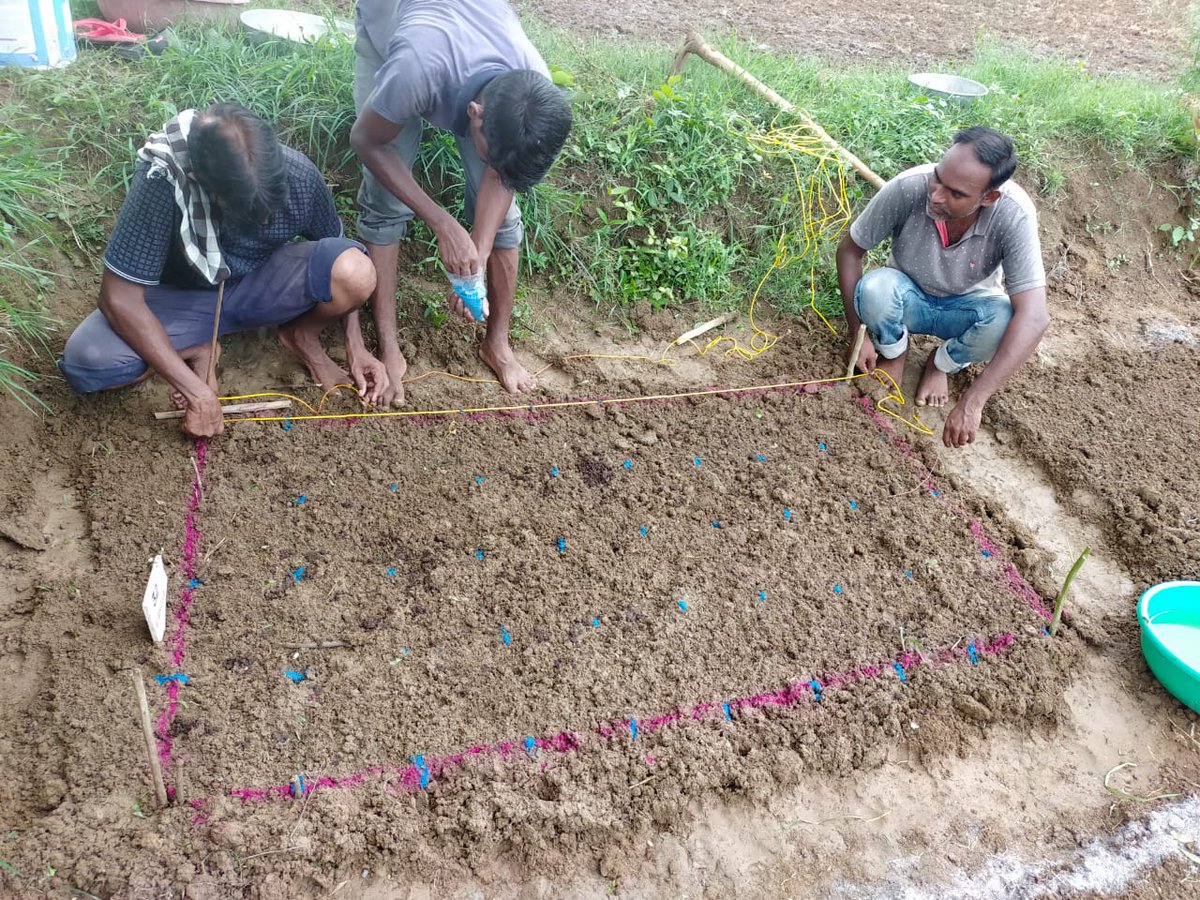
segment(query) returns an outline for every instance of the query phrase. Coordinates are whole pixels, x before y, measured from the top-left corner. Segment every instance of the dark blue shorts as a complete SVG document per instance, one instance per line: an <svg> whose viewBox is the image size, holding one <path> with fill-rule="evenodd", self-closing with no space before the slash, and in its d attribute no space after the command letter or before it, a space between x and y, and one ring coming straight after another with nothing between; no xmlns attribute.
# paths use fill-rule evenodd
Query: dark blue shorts
<svg viewBox="0 0 1200 900"><path fill-rule="evenodd" d="M225 287L219 331L221 335L285 324L332 298L331 271L335 260L348 249L366 250L360 243L341 237L290 243L280 248L260 268ZM79 393L86 393L129 384L147 372L147 363L114 331L100 309L93 311L71 335L57 364L72 388ZM217 288L188 289L156 284L145 288L146 304L164 326L175 350L181 351L207 343L211 338L217 298Z"/></svg>

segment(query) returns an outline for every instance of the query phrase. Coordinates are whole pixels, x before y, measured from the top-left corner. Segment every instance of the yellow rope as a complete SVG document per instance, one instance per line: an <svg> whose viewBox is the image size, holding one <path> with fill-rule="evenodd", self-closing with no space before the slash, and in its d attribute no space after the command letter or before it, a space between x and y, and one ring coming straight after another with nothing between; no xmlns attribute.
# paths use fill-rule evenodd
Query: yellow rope
<svg viewBox="0 0 1200 900"><path fill-rule="evenodd" d="M341 387L354 387L347 385L338 385L326 392L316 408L299 398L289 394L269 392L221 397L223 401L244 400L265 397L284 397L295 401L311 411L306 415L250 416L225 418L226 423L258 421L263 422L381 418L396 418L426 416L445 416L500 412L528 412L579 407L594 405L617 405L757 391L779 390L815 385L854 381L868 376L864 372L852 376L751 386L738 388L717 388L686 392L604 399L552 401L547 402L486 407L469 407L429 410L404 410L332 414L320 412L328 395ZM913 413L911 420L884 406L890 401L902 407L907 404L896 382L886 373L878 369L872 374L889 393L875 405L877 410L926 435L932 435L932 431Z"/></svg>

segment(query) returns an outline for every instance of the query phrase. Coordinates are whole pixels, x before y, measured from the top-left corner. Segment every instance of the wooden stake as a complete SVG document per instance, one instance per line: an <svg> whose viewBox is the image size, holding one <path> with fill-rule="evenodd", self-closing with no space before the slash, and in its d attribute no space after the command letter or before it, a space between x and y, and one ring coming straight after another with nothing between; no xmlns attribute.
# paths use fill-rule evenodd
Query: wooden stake
<svg viewBox="0 0 1200 900"><path fill-rule="evenodd" d="M217 346L219 338L219 322L223 304L224 280L219 283L214 323L210 345L210 354L205 381L206 385L212 385L214 380Z"/></svg>
<svg viewBox="0 0 1200 900"><path fill-rule="evenodd" d="M845 376L848 379L854 377L854 371L858 357L863 346L866 333L866 324L860 323L853 345Z"/></svg>
<svg viewBox="0 0 1200 900"><path fill-rule="evenodd" d="M738 314L735 309L699 325L676 338L671 345L680 345L734 319Z"/></svg>
<svg viewBox="0 0 1200 900"><path fill-rule="evenodd" d="M878 189L884 187L884 180L855 155L840 145L812 118L743 68L711 47L695 31L689 31L685 44L675 58L673 74L680 75L688 54L694 54L709 63L738 78L766 99L788 113L793 115L823 143L836 153L868 182Z"/></svg>
<svg viewBox="0 0 1200 900"><path fill-rule="evenodd" d="M256 412L288 408L293 402L285 399L279 400L221 405L222 415L238 413ZM154 412L155 420L166 420L184 418L186 410L171 410L170 411Z"/></svg>
<svg viewBox="0 0 1200 900"><path fill-rule="evenodd" d="M158 757L150 714L142 674L140 667L135 667L132 673L135 689L140 710L143 730L150 767L156 795L160 809L166 809L168 802L160 761Z"/></svg>

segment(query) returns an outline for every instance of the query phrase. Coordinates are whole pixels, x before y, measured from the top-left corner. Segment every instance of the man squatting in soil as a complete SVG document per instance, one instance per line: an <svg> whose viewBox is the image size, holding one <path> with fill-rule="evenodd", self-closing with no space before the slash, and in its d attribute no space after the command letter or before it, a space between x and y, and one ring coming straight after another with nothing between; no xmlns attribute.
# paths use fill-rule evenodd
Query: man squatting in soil
<svg viewBox="0 0 1200 900"><path fill-rule="evenodd" d="M133 384L158 371L174 388L175 401L184 408L183 429L196 438L221 434L224 424L215 381L206 384L219 281L225 284L219 327L220 335L278 325L280 342L297 356L326 391L349 378L321 348L320 333L363 304L375 285L374 268L362 245L346 238L329 190L316 166L301 153L280 144L271 125L237 104L221 103L202 111L185 110L143 147L106 253L98 305L68 339L59 366L74 391L87 393ZM355 384L364 398L375 400L387 377L382 364L367 351L356 321L345 325L347 358Z"/></svg>
<svg viewBox="0 0 1200 900"><path fill-rule="evenodd" d="M866 373L881 369L901 384L910 333L934 335L944 341L926 359L915 397L917 405L944 406L948 400L948 377L975 363L988 364L964 392L946 419L942 440L947 447L960 447L975 440L985 403L1034 352L1049 322L1035 207L1026 192L1011 180L1018 161L1010 139L988 128L974 127L958 132L939 163L914 167L889 180L842 237L836 257L839 283L852 336L864 322L870 341L864 343L855 365ZM888 265L862 274L865 254L888 237L893 238Z"/></svg>
<svg viewBox="0 0 1200 900"><path fill-rule="evenodd" d="M542 180L563 146L573 121L568 101L551 81L546 63L528 40L507 0L359 0L356 9L356 58L354 92L357 115L350 141L365 169L359 195L358 234L367 245L378 275L372 303L380 356L388 372L383 403L400 405L404 398L402 378L407 367L397 339L396 302L398 243L415 214L434 232L446 272L460 276L486 272L488 300L486 333L478 352L506 390L516 393L531 389L535 381L515 357L508 340L524 226L513 193L529 189ZM428 196L411 174L419 150L424 120L452 132L465 170L465 216L473 224L470 232ZM458 315L470 316L452 290L447 302Z"/></svg>

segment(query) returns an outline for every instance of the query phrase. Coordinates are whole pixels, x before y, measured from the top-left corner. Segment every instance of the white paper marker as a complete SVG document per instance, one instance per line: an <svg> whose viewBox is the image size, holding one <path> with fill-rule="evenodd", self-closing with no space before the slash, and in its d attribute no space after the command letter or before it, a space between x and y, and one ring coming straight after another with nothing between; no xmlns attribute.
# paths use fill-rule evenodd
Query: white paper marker
<svg viewBox="0 0 1200 900"><path fill-rule="evenodd" d="M144 595L142 607L152 637L155 642L162 641L165 631L166 607L168 580L161 554L154 557L151 571Z"/></svg>

